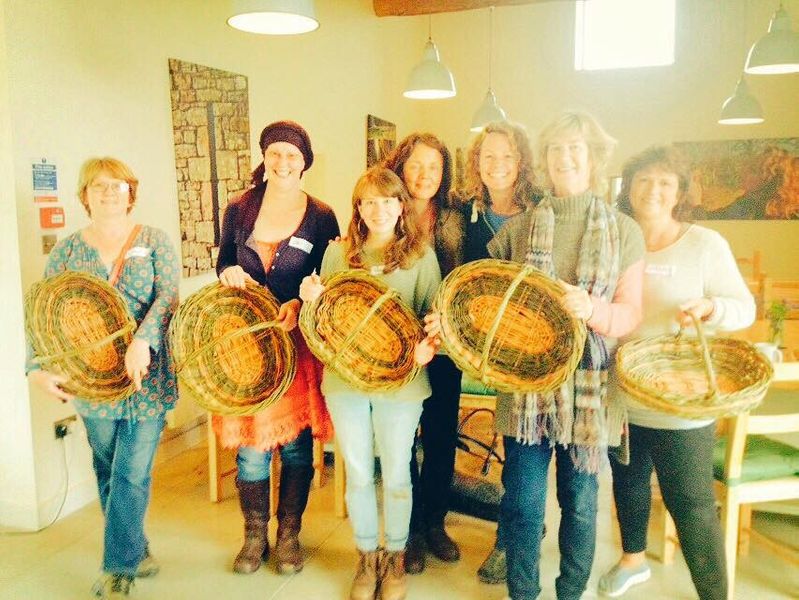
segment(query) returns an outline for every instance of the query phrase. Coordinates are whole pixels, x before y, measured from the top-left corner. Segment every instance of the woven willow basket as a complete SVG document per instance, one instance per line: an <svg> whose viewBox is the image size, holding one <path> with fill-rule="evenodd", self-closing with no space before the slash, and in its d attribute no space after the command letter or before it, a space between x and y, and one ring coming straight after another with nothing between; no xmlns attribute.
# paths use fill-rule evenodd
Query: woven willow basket
<svg viewBox="0 0 799 600"><path fill-rule="evenodd" d="M562 308L560 299L564 294L563 288L539 270L527 265L494 259L484 259L468 263L452 271L445 279L438 293L436 304L441 314L441 334L442 344L456 364L473 378L496 390L508 392L549 391L562 384L575 370L583 351L586 337L585 325Z"/></svg>
<svg viewBox="0 0 799 600"><path fill-rule="evenodd" d="M310 349L316 357L348 383L361 390L383 392L400 388L416 376L419 368L414 359L415 345L425 337L419 320L412 310L403 303L397 292L366 272L351 270L334 274L324 281L325 291L313 302L304 304L300 313L299 324Z"/></svg>
<svg viewBox="0 0 799 600"><path fill-rule="evenodd" d="M44 368L62 374L69 380L61 386L64 390L81 398L94 401L109 402L128 398L135 389L125 370L124 357L137 325L120 293L106 281L86 272L66 271L36 283L31 288L25 298L26 331L38 363Z"/></svg>
<svg viewBox="0 0 799 600"><path fill-rule="evenodd" d="M282 330L275 321L279 308L278 302L266 288L256 284L248 284L245 289L230 288L215 282L200 289L183 302L172 320L169 333L172 353L178 377L192 392L195 401L204 408L216 414L243 416L255 414L278 400L286 391L294 379L296 367L296 351L288 333Z"/></svg>
<svg viewBox="0 0 799 600"><path fill-rule="evenodd" d="M773 370L769 361L750 342L726 338L706 338L701 323L694 319L698 336L694 338L682 334L657 336L625 343L616 354L616 368L620 387L645 406L667 414L690 419L720 418L753 409L760 403L773 376Z"/></svg>

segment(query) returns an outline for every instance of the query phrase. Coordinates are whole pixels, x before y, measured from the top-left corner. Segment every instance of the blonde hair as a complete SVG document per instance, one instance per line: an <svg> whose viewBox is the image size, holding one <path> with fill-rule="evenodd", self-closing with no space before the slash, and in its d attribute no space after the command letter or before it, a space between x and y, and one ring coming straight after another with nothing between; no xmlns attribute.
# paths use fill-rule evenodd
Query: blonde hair
<svg viewBox="0 0 799 600"><path fill-rule="evenodd" d="M580 134L584 139L588 148L591 170L589 183L591 191L597 196L601 197L606 193L608 185L607 178L607 166L617 141L606 132L594 117L587 113L578 111L562 112L542 130L538 137L536 173L538 183L543 188L551 191L553 187L547 164L547 158L548 148L556 138L570 134Z"/></svg>
<svg viewBox="0 0 799 600"><path fill-rule="evenodd" d="M352 198L353 215L348 228L348 237L345 258L350 268L365 268L362 251L368 236L369 231L359 212L360 202L372 192L387 198L397 198L401 206L401 213L394 228L394 238L385 250L384 263L384 272L390 272L398 268L407 269L424 254L426 244L416 220L416 216L410 205L410 197L402 180L393 171L378 164L365 172L358 180L355 185Z"/></svg>
<svg viewBox="0 0 799 600"><path fill-rule="evenodd" d="M107 173L112 177L126 182L129 186L129 203L127 211L129 214L135 205L138 184L139 182L129 167L121 161L112 157L97 157L86 160L79 170L77 195L87 214L91 215L86 195L87 187L102 173Z"/></svg>
<svg viewBox="0 0 799 600"><path fill-rule="evenodd" d="M535 192L533 165L533 156L529 139L526 131L521 125L505 121L491 122L478 134L472 142L467 154L463 188L460 195L463 202L473 200L477 208L482 211L486 208L489 198L487 189L480 176L480 151L485 138L492 133L498 133L506 136L512 149L518 156L518 176L514 184L513 197L514 203L523 209L530 205Z"/></svg>

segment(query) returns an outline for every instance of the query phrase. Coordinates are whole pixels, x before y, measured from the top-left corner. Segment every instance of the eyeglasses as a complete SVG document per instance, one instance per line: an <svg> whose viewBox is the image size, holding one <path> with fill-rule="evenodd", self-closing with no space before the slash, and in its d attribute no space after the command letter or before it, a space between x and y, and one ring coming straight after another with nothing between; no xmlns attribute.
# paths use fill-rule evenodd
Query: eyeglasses
<svg viewBox="0 0 799 600"><path fill-rule="evenodd" d="M110 192L114 194L122 194L130 191L130 184L124 181L114 181L110 182L95 182L88 186L92 192L101 193Z"/></svg>

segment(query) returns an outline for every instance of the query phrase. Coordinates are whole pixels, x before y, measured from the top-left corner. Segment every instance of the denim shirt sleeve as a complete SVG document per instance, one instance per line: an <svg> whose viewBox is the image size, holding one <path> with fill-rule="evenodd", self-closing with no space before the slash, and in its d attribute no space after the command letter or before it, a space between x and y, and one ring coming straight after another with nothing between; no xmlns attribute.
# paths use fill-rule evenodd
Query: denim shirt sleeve
<svg viewBox="0 0 799 600"><path fill-rule="evenodd" d="M159 352L163 343L166 339L169 323L178 303L178 292L179 272L177 258L173 248L165 233L155 228L151 228L152 259L154 276L153 285L155 297L150 307L141 322L134 336L147 342L155 353Z"/></svg>

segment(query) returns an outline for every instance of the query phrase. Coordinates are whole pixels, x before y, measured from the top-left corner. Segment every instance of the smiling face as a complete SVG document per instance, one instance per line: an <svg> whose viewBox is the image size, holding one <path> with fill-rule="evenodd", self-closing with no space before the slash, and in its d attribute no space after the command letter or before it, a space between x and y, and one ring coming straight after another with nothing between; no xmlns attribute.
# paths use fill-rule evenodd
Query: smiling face
<svg viewBox="0 0 799 600"><path fill-rule="evenodd" d="M441 184L443 175L443 157L439 151L423 143L417 143L404 165L402 175L405 184L412 197L417 200L428 201L435 196Z"/></svg>
<svg viewBox="0 0 799 600"><path fill-rule="evenodd" d="M493 132L486 135L481 145L479 155L479 167L481 180L490 193L495 192L503 192L513 188L519 175L519 154L513 147L508 137L504 133Z"/></svg>
<svg viewBox="0 0 799 600"><path fill-rule="evenodd" d="M264 152L264 159L265 175L270 185L276 186L283 189L299 188L299 184L305 165L304 157L298 147L288 142L275 142L268 145Z"/></svg>
<svg viewBox="0 0 799 600"><path fill-rule="evenodd" d="M585 193L590 187L592 166L588 146L582 134L575 132L570 134L566 133L556 136L548 146L546 152L547 170L553 185L555 197L565 197Z"/></svg>
<svg viewBox="0 0 799 600"><path fill-rule="evenodd" d="M92 219L122 217L129 213L130 203L130 185L126 181L116 178L110 173L102 170L87 186L85 192L85 204Z"/></svg>
<svg viewBox="0 0 799 600"><path fill-rule="evenodd" d="M399 198L382 196L377 190L368 189L358 203L358 210L361 218L368 230L368 236L382 239L394 235L396 225L402 213L402 204Z"/></svg>
<svg viewBox="0 0 799 600"><path fill-rule="evenodd" d="M664 220L662 221L674 220L673 212L680 199L679 180L678 175L658 165L652 165L639 170L633 177L630 188L630 203L636 220L643 221Z"/></svg>

